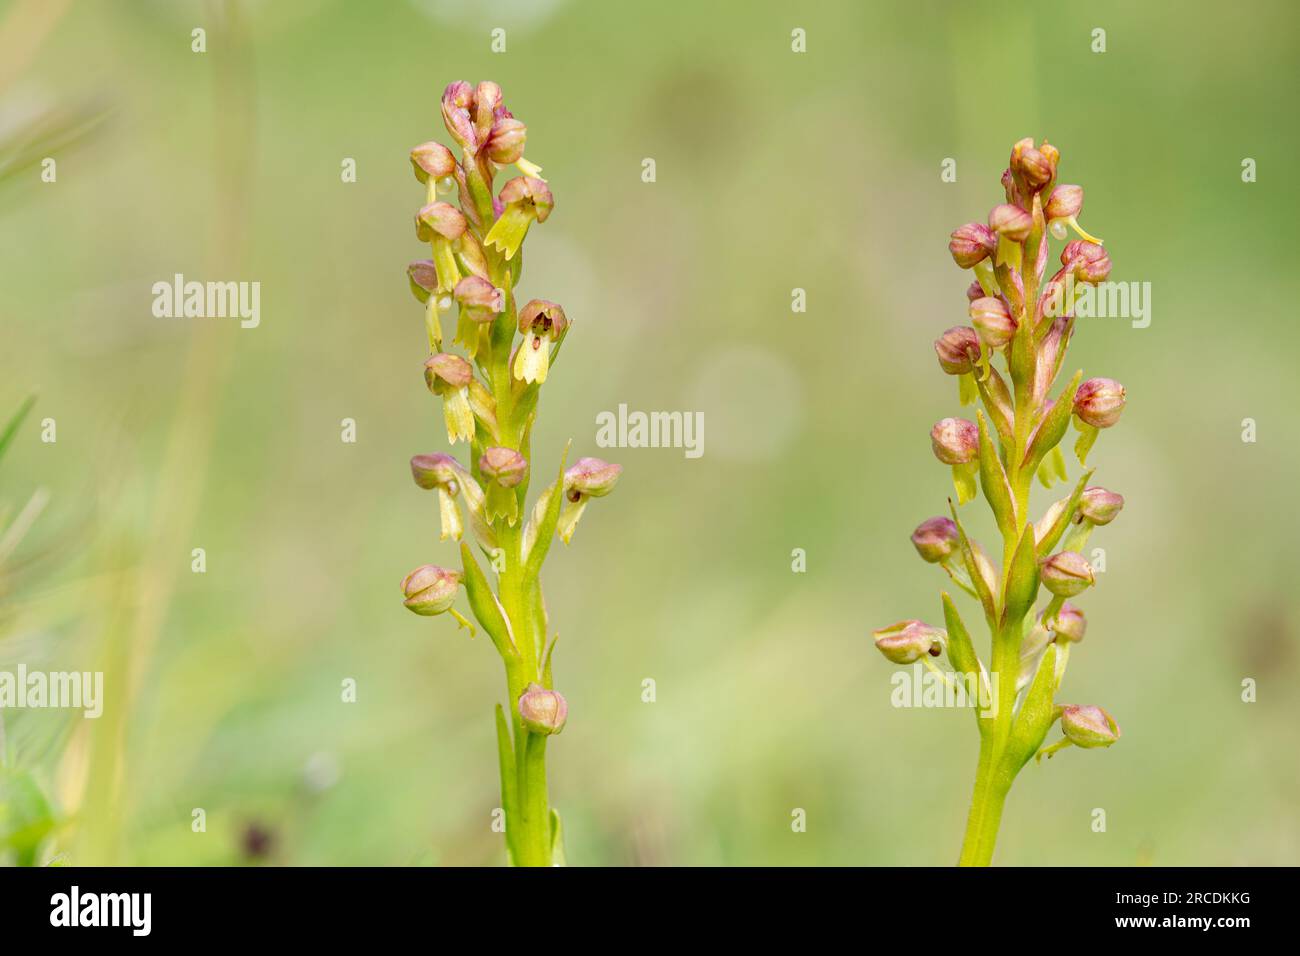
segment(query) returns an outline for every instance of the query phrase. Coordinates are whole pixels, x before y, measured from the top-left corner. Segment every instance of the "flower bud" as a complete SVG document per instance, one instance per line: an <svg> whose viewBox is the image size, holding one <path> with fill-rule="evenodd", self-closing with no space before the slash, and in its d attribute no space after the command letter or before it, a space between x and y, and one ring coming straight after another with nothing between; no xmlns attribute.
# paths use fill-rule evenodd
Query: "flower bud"
<svg viewBox="0 0 1300 956"><path fill-rule="evenodd" d="M462 577L460 572L426 564L414 570L403 579L404 605L417 614L424 616L433 616L448 610L454 602Z"/></svg>
<svg viewBox="0 0 1300 956"><path fill-rule="evenodd" d="M980 353L979 339L974 329L966 326L958 326L946 330L941 337L935 340L934 347L942 370L949 375L961 375L971 373Z"/></svg>
<svg viewBox="0 0 1300 956"><path fill-rule="evenodd" d="M958 530L954 521L947 517L938 516L924 521L917 527L911 536L911 540L920 557L928 563L941 563L953 554L959 543Z"/></svg>
<svg viewBox="0 0 1300 956"><path fill-rule="evenodd" d="M516 450L494 446L486 449L479 462L479 468L484 477L505 488L514 488L522 482L528 470L527 460Z"/></svg>
<svg viewBox="0 0 1300 956"><path fill-rule="evenodd" d="M1076 281L1088 283L1097 283L1105 280L1112 268L1112 263L1103 246L1084 240L1074 240L1065 246L1061 254L1061 264L1074 274Z"/></svg>
<svg viewBox="0 0 1300 956"><path fill-rule="evenodd" d="M1055 172L1053 164L1034 145L1033 138L1026 138L1017 142L1013 147L1009 163L1012 173L1019 176L1020 180L1029 186L1031 192L1035 192L1050 181Z"/></svg>
<svg viewBox="0 0 1300 956"><path fill-rule="evenodd" d="M971 268L991 255L996 251L996 238L991 230L982 224L973 222L959 227L951 233L949 248L951 254L957 265L964 269Z"/></svg>
<svg viewBox="0 0 1300 956"><path fill-rule="evenodd" d="M1058 185L1053 191L1043 209L1044 216L1049 222L1058 219L1068 219L1076 216L1080 213L1083 203L1083 187L1076 185Z"/></svg>
<svg viewBox="0 0 1300 956"><path fill-rule="evenodd" d="M485 144L496 119L510 115L504 106L502 92L498 84L492 81L480 81L474 92L473 116L477 138L480 145Z"/></svg>
<svg viewBox="0 0 1300 956"><path fill-rule="evenodd" d="M411 291L420 302L427 302L432 294L437 290L438 280L435 264L431 259L414 261L408 265L408 275Z"/></svg>
<svg viewBox="0 0 1300 956"><path fill-rule="evenodd" d="M1119 382L1106 378L1092 378L1082 383L1077 389L1074 399L1074 412L1083 422L1096 428L1107 428L1116 424L1126 403L1126 390Z"/></svg>
<svg viewBox="0 0 1300 956"><path fill-rule="evenodd" d="M467 387L473 376L473 369L466 360L455 354L446 352L433 355L425 361L425 377L428 388L436 394L443 395L450 389L462 389Z"/></svg>
<svg viewBox="0 0 1300 956"><path fill-rule="evenodd" d="M491 322L504 308L504 294L502 290L493 286L491 282L478 276L467 276L458 281L453 294L455 299L461 306L466 316L476 322Z"/></svg>
<svg viewBox="0 0 1300 956"><path fill-rule="evenodd" d="M1004 300L998 297L985 296L971 302L967 308L973 325L981 340L994 349L1001 348L1010 343L1016 332L1018 325Z"/></svg>
<svg viewBox="0 0 1300 956"><path fill-rule="evenodd" d="M1059 636L1071 642L1078 643L1083 639L1086 631L1086 619L1082 611L1068 602L1063 604L1052 623L1052 630Z"/></svg>
<svg viewBox="0 0 1300 956"><path fill-rule="evenodd" d="M411 459L410 464L414 480L418 487L428 490L440 487L453 487L460 477L460 465L453 456L443 453L415 455Z"/></svg>
<svg viewBox="0 0 1300 956"><path fill-rule="evenodd" d="M1098 486L1086 488L1080 498L1078 505L1078 514L1093 525L1100 526L1109 524L1123 508L1124 500L1122 496Z"/></svg>
<svg viewBox="0 0 1300 956"><path fill-rule="evenodd" d="M474 105L474 90L466 81L455 81L445 88L441 101L441 111L445 126L450 136L463 148L476 153L479 143L471 112Z"/></svg>
<svg viewBox="0 0 1300 956"><path fill-rule="evenodd" d="M967 287L966 294L969 302L987 295L982 286L978 281L974 281Z"/></svg>
<svg viewBox="0 0 1300 956"><path fill-rule="evenodd" d="M525 727L533 733L544 735L553 735L561 732L567 720L567 703L562 695L556 691L547 689L534 682L529 684L519 699L518 706L520 716Z"/></svg>
<svg viewBox="0 0 1300 956"><path fill-rule="evenodd" d="M1062 730L1071 743L1082 748L1108 747L1120 738L1121 731L1114 719L1103 708L1093 705L1068 705L1062 708L1061 717Z"/></svg>
<svg viewBox="0 0 1300 956"><path fill-rule="evenodd" d="M1071 551L1061 551L1043 560L1041 571L1041 580L1044 587L1053 594L1062 597L1073 597L1095 584L1094 570L1081 554Z"/></svg>
<svg viewBox="0 0 1300 956"><path fill-rule="evenodd" d="M417 237L421 242L431 242L436 235L448 240L458 240L467 230L468 224L463 214L453 206L445 202L439 201L423 206L415 218Z"/></svg>
<svg viewBox="0 0 1300 956"><path fill-rule="evenodd" d="M451 151L435 140L421 144L410 151L410 158L416 178L422 183L426 183L431 179L436 181L454 174L457 167L456 161Z"/></svg>
<svg viewBox="0 0 1300 956"><path fill-rule="evenodd" d="M621 465L610 463L596 457L582 457L565 472L564 488L570 500L577 500L577 496L602 497L608 495L614 488L623 470Z"/></svg>
<svg viewBox="0 0 1300 956"><path fill-rule="evenodd" d="M504 117L495 121L490 131L486 146L488 155L492 162L504 166L515 162L523 155L526 141L526 127L524 123L512 117Z"/></svg>
<svg viewBox="0 0 1300 956"><path fill-rule="evenodd" d="M897 664L910 664L927 655L938 656L942 653L948 636L944 630L927 625L918 620L906 620L872 632L875 645L888 660Z"/></svg>
<svg viewBox="0 0 1300 956"><path fill-rule="evenodd" d="M992 209L988 218L988 225L991 230L1015 242L1023 242L1028 236L1033 226L1033 218L1028 212L1016 205L1008 204L1000 204Z"/></svg>
<svg viewBox="0 0 1300 956"><path fill-rule="evenodd" d="M1056 177L1060 155L1059 150L1053 145L1044 139L1038 148L1039 151L1048 165L1053 179Z"/></svg>
<svg viewBox="0 0 1300 956"><path fill-rule="evenodd" d="M945 418L936 424L931 431L932 448L936 457L944 464L953 465L969 463L976 458L978 451L978 430L976 425L968 420L956 418Z"/></svg>

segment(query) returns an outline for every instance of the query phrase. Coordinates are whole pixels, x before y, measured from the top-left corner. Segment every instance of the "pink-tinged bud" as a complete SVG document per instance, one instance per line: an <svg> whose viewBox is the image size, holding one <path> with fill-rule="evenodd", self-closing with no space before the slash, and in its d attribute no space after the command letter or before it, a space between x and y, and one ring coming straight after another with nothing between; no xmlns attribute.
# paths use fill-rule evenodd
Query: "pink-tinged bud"
<svg viewBox="0 0 1300 956"><path fill-rule="evenodd" d="M475 276L467 276L458 281L453 294L455 299L463 307L466 317L477 322L491 322L495 316L504 310L504 292L485 279Z"/></svg>
<svg viewBox="0 0 1300 956"><path fill-rule="evenodd" d="M1061 254L1061 264L1074 274L1076 281L1091 283L1104 281L1111 271L1112 263L1104 248L1099 244L1083 240L1074 240L1066 245Z"/></svg>
<svg viewBox="0 0 1300 956"><path fill-rule="evenodd" d="M1068 219L1077 216L1081 211L1083 203L1083 187L1076 185L1058 185L1053 191L1048 201L1043 208L1044 216L1049 222L1058 219Z"/></svg>
<svg viewBox="0 0 1300 956"><path fill-rule="evenodd" d="M1049 167L1052 179L1055 179L1059 164L1060 154L1057 148L1044 139L1038 148L1041 154Z"/></svg>
<svg viewBox="0 0 1300 956"><path fill-rule="evenodd" d="M473 117L477 139L480 145L485 144L496 119L510 114L503 105L503 96L499 85L492 81L481 81L476 88L474 95Z"/></svg>
<svg viewBox="0 0 1300 956"><path fill-rule="evenodd" d="M621 465L610 463L598 458L585 457L579 459L575 464L566 470L564 484L566 495L570 501L577 501L581 497L602 497L608 495L613 489L623 470Z"/></svg>
<svg viewBox="0 0 1300 956"><path fill-rule="evenodd" d="M1075 745L1084 748L1108 747L1120 738L1121 732L1117 723L1103 708L1093 705L1068 705L1062 708L1061 717L1061 725L1066 738Z"/></svg>
<svg viewBox="0 0 1300 956"><path fill-rule="evenodd" d="M1003 186L1007 204L1019 206L1021 203L1021 198L1019 190L1014 177L1010 168L1006 168L1001 176L1001 182Z"/></svg>
<svg viewBox="0 0 1300 956"><path fill-rule="evenodd" d="M411 291L420 302L427 302L438 286L438 279L435 265L432 260L420 260L408 264L408 275Z"/></svg>
<svg viewBox="0 0 1300 956"><path fill-rule="evenodd" d="M467 387L474 376L472 366L464 359L452 353L438 353L427 359L424 366L426 383L430 390L436 394L444 394L448 389L457 390Z"/></svg>
<svg viewBox="0 0 1300 956"><path fill-rule="evenodd" d="M1071 551L1063 551L1052 555L1042 562L1041 571L1041 583L1053 594L1062 597L1074 597L1095 583L1094 573L1091 566L1081 554Z"/></svg>
<svg viewBox="0 0 1300 956"><path fill-rule="evenodd" d="M468 224L463 214L453 206L445 202L438 201L422 207L415 219L417 238L423 242L431 242L436 235L452 241L460 238L467 230Z"/></svg>
<svg viewBox="0 0 1300 956"><path fill-rule="evenodd" d="M1025 138L1013 145L1010 160L1010 170L1030 187L1030 192L1035 192L1050 181L1054 174L1054 167L1039 149L1035 148L1033 138Z"/></svg>
<svg viewBox="0 0 1300 956"><path fill-rule="evenodd" d="M530 176L518 176L508 181L502 188L499 195L500 201L504 206L519 205L531 208L535 213L536 220L540 223L545 221L553 208L554 202L550 188L544 181Z"/></svg>
<svg viewBox="0 0 1300 956"><path fill-rule="evenodd" d="M1092 378L1082 383L1077 389L1074 399L1074 413L1087 424L1097 428L1108 428L1117 423L1126 403L1126 394L1124 386L1113 380L1106 378Z"/></svg>
<svg viewBox="0 0 1300 956"><path fill-rule="evenodd" d="M410 462L413 477L418 487L428 490L441 487L454 491L454 485L460 479L461 467L453 456L443 453L414 455Z"/></svg>
<svg viewBox="0 0 1300 956"><path fill-rule="evenodd" d="M1063 604L1052 624L1052 630L1060 637L1074 643L1081 642L1086 632L1086 619L1082 611L1068 602Z"/></svg>
<svg viewBox="0 0 1300 956"><path fill-rule="evenodd" d="M442 144L435 142L428 142L411 149L410 157L416 178L423 183L427 183L431 178L435 181L453 175L457 167L456 161L452 153Z"/></svg>
<svg viewBox="0 0 1300 956"><path fill-rule="evenodd" d="M1028 236L1033 227L1033 218L1028 212L1016 205L1008 204L1000 204L992 209L988 218L989 228L994 232L1004 236L1015 242L1023 242Z"/></svg>
<svg viewBox="0 0 1300 956"><path fill-rule="evenodd" d="M487 152L490 159L498 165L507 165L518 161L524 153L526 138L526 127L524 123L512 117L505 117L495 121L490 131L487 141Z"/></svg>
<svg viewBox="0 0 1300 956"><path fill-rule="evenodd" d="M1005 347L1013 338L1018 326L1005 302L1001 298L985 296L969 303L968 311L975 329L980 339L995 349Z"/></svg>
<svg viewBox="0 0 1300 956"><path fill-rule="evenodd" d="M479 144L473 118L471 112L474 106L474 90L466 81L455 81L445 88L441 101L441 111L445 126L449 134L461 147L472 152L477 152Z"/></svg>
<svg viewBox="0 0 1300 956"><path fill-rule="evenodd" d="M958 529L952 519L940 516L929 519L921 523L911 535L911 540L921 558L928 563L941 563L953 554L959 543Z"/></svg>
<svg viewBox="0 0 1300 956"><path fill-rule="evenodd" d="M507 448L494 446L486 449L479 462L479 469L484 477L504 488L514 488L522 482L528 471L528 461L517 451Z"/></svg>
<svg viewBox="0 0 1300 956"><path fill-rule="evenodd" d="M567 720L567 703L564 697L556 691L547 689L536 683L530 683L518 701L519 714L524 725L530 732L542 735L553 735L561 732Z"/></svg>
<svg viewBox="0 0 1300 956"><path fill-rule="evenodd" d="M918 620L906 620L873 632L873 638L876 646L888 661L898 664L910 664L927 655L940 656L946 644L947 635L944 630L932 627Z"/></svg>
<svg viewBox="0 0 1300 956"><path fill-rule="evenodd" d="M978 451L978 430L975 424L967 420L956 418L945 418L936 424L931 431L932 447L935 455L943 464L954 465L968 463L976 458Z"/></svg>
<svg viewBox="0 0 1300 956"><path fill-rule="evenodd" d="M431 565L426 565L416 569L406 576L401 585L404 596L404 605L415 613L424 616L433 616L448 610L454 602L462 577L460 572Z"/></svg>
<svg viewBox="0 0 1300 956"><path fill-rule="evenodd" d="M982 285L977 281L973 281L967 288L966 293L969 302L987 295L982 286Z"/></svg>
<svg viewBox="0 0 1300 956"><path fill-rule="evenodd" d="M979 223L973 222L959 227L951 233L949 249L954 261L963 269L971 268L991 255L996 251L996 237L990 229Z"/></svg>
<svg viewBox="0 0 1300 956"><path fill-rule="evenodd" d="M934 347L942 370L948 375L961 375L971 373L980 353L979 339L974 329L966 326L958 326L946 330L941 337L935 340Z"/></svg>
<svg viewBox="0 0 1300 956"><path fill-rule="evenodd" d="M1101 526L1110 524L1123 508L1124 500L1122 496L1099 486L1086 488L1081 496L1078 505L1078 514L1094 525Z"/></svg>

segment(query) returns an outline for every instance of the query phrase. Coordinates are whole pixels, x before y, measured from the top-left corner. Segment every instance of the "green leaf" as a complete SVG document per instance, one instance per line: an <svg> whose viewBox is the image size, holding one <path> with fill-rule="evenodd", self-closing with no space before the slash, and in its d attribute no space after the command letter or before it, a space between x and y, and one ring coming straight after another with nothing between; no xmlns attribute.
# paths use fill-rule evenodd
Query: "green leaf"
<svg viewBox="0 0 1300 956"><path fill-rule="evenodd" d="M501 705L497 704L495 709L501 785L501 797L506 820L506 836L507 848L513 860L515 854L512 837L516 815L517 790L515 760L511 740L509 725Z"/></svg>
<svg viewBox="0 0 1300 956"><path fill-rule="evenodd" d="M941 592L945 625L948 635L947 649L950 662L956 672L962 675L974 675L975 688L987 687L985 671L974 648L970 635L949 595L945 592ZM977 723L982 733L986 732L986 721L979 720L980 702L977 696L972 702L977 718ZM965 685L970 688L971 684L968 679Z"/></svg>
<svg viewBox="0 0 1300 956"><path fill-rule="evenodd" d="M1037 553L1040 558L1052 553L1057 543L1069 525L1073 517L1079 501L1095 469L1089 469L1080 478L1070 497L1052 525L1037 544Z"/></svg>
<svg viewBox="0 0 1300 956"><path fill-rule="evenodd" d="M1006 581L1003 620L1004 627L1013 622L1020 622L1032 607L1039 589L1039 571L1034 526L1027 523L1013 557Z"/></svg>
<svg viewBox="0 0 1300 956"><path fill-rule="evenodd" d="M23 400L18 409L11 417L0 434L0 459L2 459L5 452L15 436L26 416L36 401L36 397L33 393Z"/></svg>
<svg viewBox="0 0 1300 956"><path fill-rule="evenodd" d="M956 508L950 500L949 505L952 516L958 530L961 553L969 575L985 612L986 618L991 626L996 619L996 612L993 595L980 569L971 543L958 516Z"/></svg>
<svg viewBox="0 0 1300 956"><path fill-rule="evenodd" d="M985 496L994 514L1000 532L1006 537L1014 535L1016 524L1015 506L1011 487L1000 459L991 441L983 411L977 411L980 483Z"/></svg>
<svg viewBox="0 0 1300 956"><path fill-rule="evenodd" d="M1056 678L1057 645L1051 643L1043 654L1036 674L1013 726L1004 759L1006 771L1013 777L1037 751L1055 719L1056 714L1053 700L1056 689Z"/></svg>
<svg viewBox="0 0 1300 956"><path fill-rule="evenodd" d="M563 827L558 811L551 808L551 846L552 866L566 866L567 864L564 848L563 837Z"/></svg>
<svg viewBox="0 0 1300 956"><path fill-rule="evenodd" d="M56 822L50 804L29 773L0 771L0 857L6 849L13 853L15 862L20 866L35 866L41 845L55 827Z"/></svg>
<svg viewBox="0 0 1300 956"><path fill-rule="evenodd" d="M1074 447L1075 454L1081 465L1086 465L1086 459L1099 434L1099 429L1084 422L1076 417L1075 422L1079 435Z"/></svg>
<svg viewBox="0 0 1300 956"><path fill-rule="evenodd" d="M559 492L551 494L546 509L538 526L536 538L525 562L524 577L526 581L536 580L555 535L555 531L563 499L564 475L569 447L567 443L559 467L559 473L553 488Z"/></svg>
<svg viewBox="0 0 1300 956"><path fill-rule="evenodd" d="M1023 460L1022 470L1036 470L1048 453L1059 444L1068 427L1072 413L1074 396L1082 375L1081 369L1057 398L1051 409L1035 431Z"/></svg>
<svg viewBox="0 0 1300 956"><path fill-rule="evenodd" d="M486 631L503 658L515 657L518 653L510 626L490 585L467 544L462 541L460 545L466 590L471 608L476 618Z"/></svg>

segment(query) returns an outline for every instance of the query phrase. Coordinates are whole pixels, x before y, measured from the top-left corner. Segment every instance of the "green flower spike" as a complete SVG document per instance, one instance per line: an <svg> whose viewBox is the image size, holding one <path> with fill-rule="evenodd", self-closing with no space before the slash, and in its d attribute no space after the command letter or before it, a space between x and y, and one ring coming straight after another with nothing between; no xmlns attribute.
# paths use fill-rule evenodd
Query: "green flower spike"
<svg viewBox="0 0 1300 956"><path fill-rule="evenodd" d="M526 176L521 176L510 180L504 185L499 195L502 210L484 240L484 246L499 248L507 261L513 259L524 239L533 221L544 222L553 208L553 197L547 184L542 180Z"/></svg>

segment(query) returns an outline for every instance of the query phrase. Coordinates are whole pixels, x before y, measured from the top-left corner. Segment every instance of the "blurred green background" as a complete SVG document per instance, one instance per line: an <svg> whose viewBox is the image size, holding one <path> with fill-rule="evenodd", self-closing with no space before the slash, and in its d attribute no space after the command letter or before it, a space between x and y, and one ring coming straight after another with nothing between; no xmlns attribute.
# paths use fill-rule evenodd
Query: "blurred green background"
<svg viewBox="0 0 1300 956"><path fill-rule="evenodd" d="M947 864L955 861L974 774L978 735L965 712L890 707L890 667L871 646L870 630L908 616L938 621L942 574L918 561L907 537L952 491L926 437L935 419L958 413L955 384L936 367L931 339L964 318L967 281L946 252L947 232L1002 200L998 179L1014 139L1046 136L1062 150L1061 180L1085 185L1084 227L1106 238L1117 280L1152 283L1152 322L1082 321L1068 365L1125 382L1130 406L1094 451L1098 482L1126 496L1124 515L1092 538L1108 555L1062 697L1110 709L1125 735L1109 752L1072 751L1022 774L1006 807L999 864L1297 864L1300 860L1296 583L1296 272L1286 244L1298 205L1292 103L1300 60L1300 16L1289 2L1135 4L671 3L278 0L237 5L172 2L0 3L0 105L6 130L53 109L107 116L88 136L56 149L57 183L32 162L0 180L0 412L40 395L0 470L0 497L13 517L39 488L50 500L3 566L0 668L103 669L109 698L98 722L57 711L4 711L8 763L48 795L53 824L38 863L502 864L492 712L505 687L491 644L403 609L397 582L418 563L453 563L430 496L411 485L407 457L447 449L439 405L422 384L423 322L402 273L422 253L410 223L422 199L406 151L443 132L437 97L450 79L498 80L556 194L556 213L530 236L522 293L563 302L576 327L545 390L534 445L536 468L554 468L565 441L626 466L617 493L591 507L571 547L554 549L544 577L570 723L550 749L552 787L573 864ZM180 272L192 279L260 281L262 323L153 317L151 284ZM596 448L595 415L618 408L704 412L705 451ZM993 535L981 501L967 509L977 534ZM207 53L190 52L193 28L207 29ZM791 289L806 289L807 313L791 313ZM191 549L206 549L207 573L191 573ZM340 441L341 419L356 419L357 443ZM806 549L807 573L791 573L792 549ZM1258 681L1258 702L1241 702L1243 679ZM506 53L491 52L491 29L506 29ZM943 159L957 160L957 182L940 182ZM791 52L792 29L806 30L807 53ZM1241 182L1245 157L1258 162L1258 182ZM44 418L56 420L57 443L40 441ZM357 182L341 182L343 159L356 159Z"/></svg>

